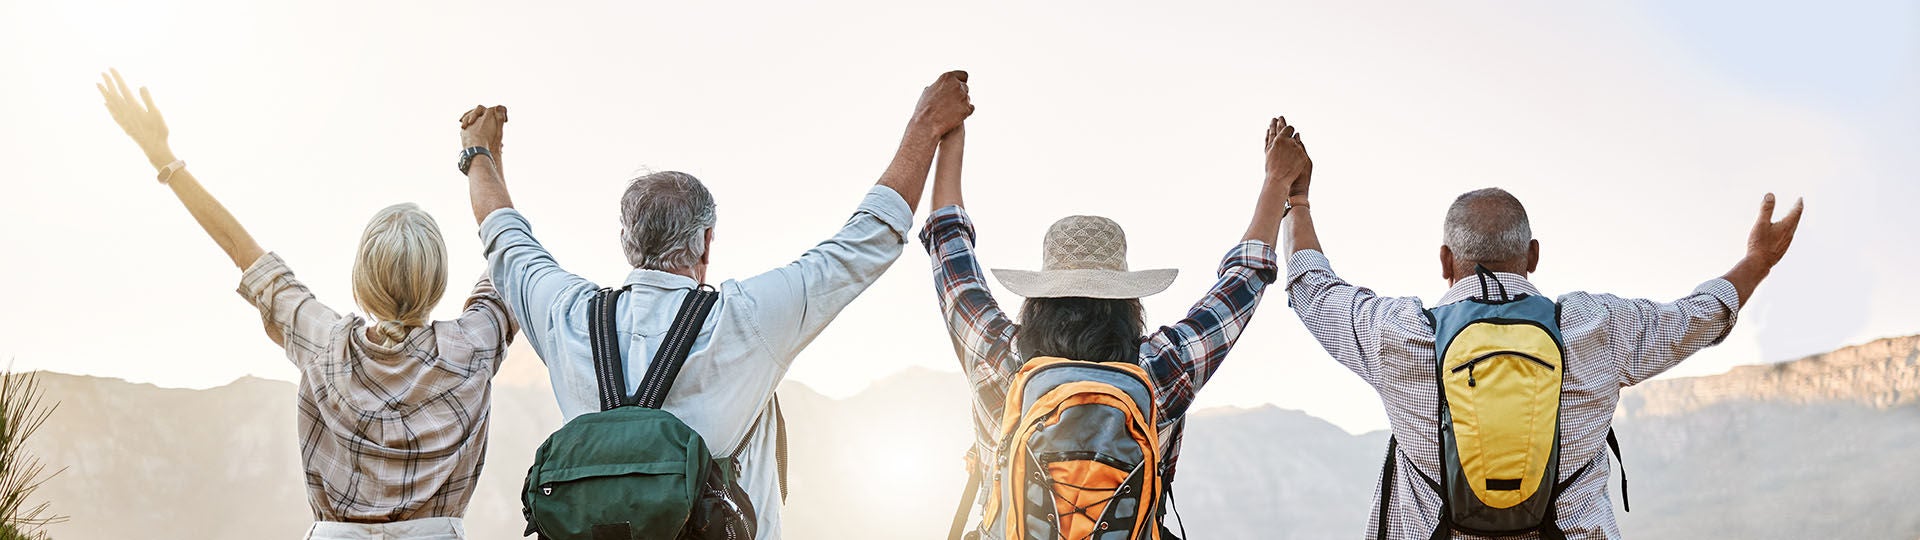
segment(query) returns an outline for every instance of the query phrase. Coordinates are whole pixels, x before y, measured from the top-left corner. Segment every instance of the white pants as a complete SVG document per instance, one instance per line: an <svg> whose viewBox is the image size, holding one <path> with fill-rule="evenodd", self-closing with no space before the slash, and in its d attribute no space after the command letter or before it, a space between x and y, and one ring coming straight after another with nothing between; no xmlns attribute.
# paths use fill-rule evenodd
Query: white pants
<svg viewBox="0 0 1920 540"><path fill-rule="evenodd" d="M304 538L308 540L466 540L461 518L437 517L378 524L361 523L315 522Z"/></svg>

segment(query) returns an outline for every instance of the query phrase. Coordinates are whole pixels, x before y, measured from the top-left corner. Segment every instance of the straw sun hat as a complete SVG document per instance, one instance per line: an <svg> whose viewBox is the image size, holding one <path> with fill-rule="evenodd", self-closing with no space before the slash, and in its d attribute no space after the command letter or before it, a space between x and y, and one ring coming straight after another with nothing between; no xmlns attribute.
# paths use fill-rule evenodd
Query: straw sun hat
<svg viewBox="0 0 1920 540"><path fill-rule="evenodd" d="M1129 271L1126 259L1127 247L1124 231L1115 221L1099 216L1070 216L1053 223L1043 239L1043 265L1040 271L992 269L994 275L1010 292L1029 298L1083 297L1107 299L1135 299L1162 292L1171 285L1177 274L1177 269L1159 269Z"/></svg>

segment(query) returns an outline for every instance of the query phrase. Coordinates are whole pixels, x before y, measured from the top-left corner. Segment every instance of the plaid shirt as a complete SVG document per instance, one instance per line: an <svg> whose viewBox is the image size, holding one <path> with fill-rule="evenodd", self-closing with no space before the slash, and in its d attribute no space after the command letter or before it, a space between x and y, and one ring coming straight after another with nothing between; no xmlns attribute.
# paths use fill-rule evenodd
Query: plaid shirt
<svg viewBox="0 0 1920 540"><path fill-rule="evenodd" d="M1218 283L1177 322L1154 331L1140 345L1138 362L1152 377L1156 386L1154 397L1159 414L1163 458L1170 482L1179 453L1184 415L1198 391L1218 368L1251 318L1266 285L1275 280L1278 264L1275 249L1260 241L1245 241L1230 249L1220 266ZM964 209L950 205L932 212L920 238L932 257L934 281L942 311L957 354L973 388L976 442L983 463L993 463L1007 390L1026 359L1016 348L1017 327L994 300L973 253L975 230Z"/></svg>
<svg viewBox="0 0 1920 540"><path fill-rule="evenodd" d="M300 371L297 422L309 498L316 521L386 522L433 517L460 517L464 513L484 463L492 376L497 372L516 327L488 279L479 280L459 318L413 329L405 340L389 348L366 339L367 321L353 314L342 315L320 303L276 254L268 253L244 272L238 292L260 310L268 337L286 349L287 356Z"/></svg>
<svg viewBox="0 0 1920 540"><path fill-rule="evenodd" d="M1567 351L1560 408L1561 451L1558 484L1591 462L1591 468L1555 500L1556 521L1569 539L1620 538L1606 489L1610 470L1604 442L1622 389L1660 374L1701 349L1720 342L1732 328L1740 303L1734 286L1721 278L1701 283L1691 294L1669 303L1577 292L1559 297L1560 327ZM1363 378L1381 397L1400 450L1388 516L1389 539L1426 540L1439 523L1441 498L1420 476L1438 481L1440 454L1435 334L1419 297L1378 297L1373 291L1347 283L1334 274L1326 257L1316 250L1296 251L1288 260L1290 302L1310 332L1335 359ZM1444 306L1481 295L1481 284L1476 278L1457 282L1437 303ZM1510 294L1542 294L1521 275L1497 273L1498 280ZM1364 538L1373 538L1379 521L1379 495L1377 491ZM1479 538L1456 533L1453 538Z"/></svg>

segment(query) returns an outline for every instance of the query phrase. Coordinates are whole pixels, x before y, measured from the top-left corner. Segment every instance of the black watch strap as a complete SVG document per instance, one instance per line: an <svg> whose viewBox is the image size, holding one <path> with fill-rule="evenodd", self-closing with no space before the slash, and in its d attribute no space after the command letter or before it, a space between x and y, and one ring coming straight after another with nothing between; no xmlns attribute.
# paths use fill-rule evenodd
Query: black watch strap
<svg viewBox="0 0 1920 540"><path fill-rule="evenodd" d="M462 175L466 175L470 169L472 160L475 156L484 155L491 157L491 153L486 147L478 146L465 148L461 151L458 163L458 169Z"/></svg>

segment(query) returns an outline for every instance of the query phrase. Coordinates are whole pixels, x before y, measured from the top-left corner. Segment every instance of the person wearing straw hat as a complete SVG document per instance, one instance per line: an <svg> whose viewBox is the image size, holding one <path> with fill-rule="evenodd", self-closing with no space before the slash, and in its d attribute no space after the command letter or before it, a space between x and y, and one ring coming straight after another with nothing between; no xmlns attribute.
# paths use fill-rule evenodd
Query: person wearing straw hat
<svg viewBox="0 0 1920 540"><path fill-rule="evenodd" d="M929 253L939 306L960 362L972 388L975 435L970 467L983 477L996 459L1008 391L1026 363L1041 356L1096 362L1124 362L1143 367L1151 386L1163 485L1170 485L1180 448L1184 415L1197 394L1219 367L1251 319L1266 287L1275 280L1279 266L1274 245L1286 207L1287 186L1304 170L1270 167L1245 235L1229 247L1219 265L1215 284L1176 322L1150 330L1145 326L1141 298L1162 292L1172 284L1177 272L1172 269L1134 270L1129 261L1126 232L1116 221L1100 216L1065 216L1052 225L1041 240L1042 264L1039 270L994 269L993 274L1007 290L1025 298L1018 320L1004 312L989 289L976 256L974 227L963 202L959 168L964 140L964 125L943 140L935 171L931 213L919 238ZM975 492L970 488L953 530L960 531ZM1166 506L1159 506L1161 514L1148 516L1160 524ZM1172 537L1162 524L1162 537Z"/></svg>

